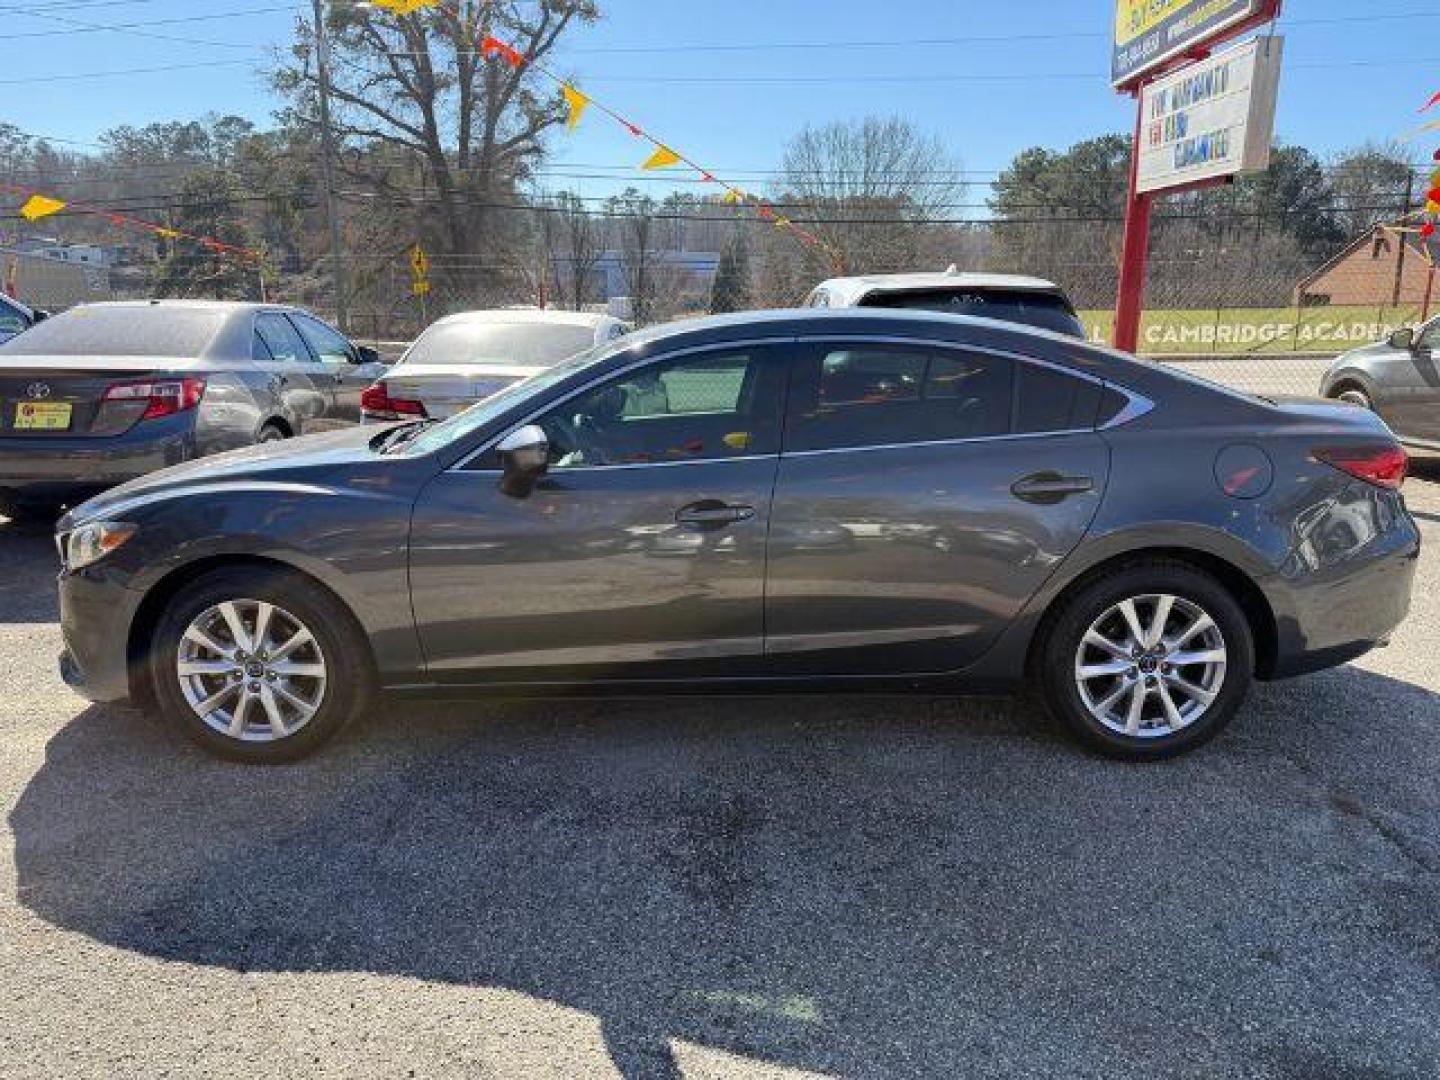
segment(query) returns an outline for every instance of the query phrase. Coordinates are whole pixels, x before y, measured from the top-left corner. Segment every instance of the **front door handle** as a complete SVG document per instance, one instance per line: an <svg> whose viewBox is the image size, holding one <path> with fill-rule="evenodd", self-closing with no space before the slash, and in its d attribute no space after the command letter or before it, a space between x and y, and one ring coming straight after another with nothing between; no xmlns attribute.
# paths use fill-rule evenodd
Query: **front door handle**
<svg viewBox="0 0 1440 1080"><path fill-rule="evenodd" d="M704 529L717 529L753 518L755 511L753 507L749 506L727 504L717 500L703 500L680 508L675 515L675 521L679 524L695 526Z"/></svg>
<svg viewBox="0 0 1440 1080"><path fill-rule="evenodd" d="M1088 493L1094 489L1094 479L1084 476L1068 476L1049 471L1031 474L1012 484L1011 491L1014 496L1024 501L1042 505L1051 505L1060 502L1069 496Z"/></svg>

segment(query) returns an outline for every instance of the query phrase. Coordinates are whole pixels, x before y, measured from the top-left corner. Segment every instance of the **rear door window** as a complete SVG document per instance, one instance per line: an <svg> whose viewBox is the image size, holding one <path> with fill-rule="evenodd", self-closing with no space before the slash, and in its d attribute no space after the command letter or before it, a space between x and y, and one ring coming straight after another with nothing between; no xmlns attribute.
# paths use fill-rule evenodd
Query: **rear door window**
<svg viewBox="0 0 1440 1080"><path fill-rule="evenodd" d="M857 345L842 347L822 347L802 364L792 391L785 449L799 451L857 448L1008 435L1011 426L1013 363L1006 358L957 350L891 345Z"/></svg>

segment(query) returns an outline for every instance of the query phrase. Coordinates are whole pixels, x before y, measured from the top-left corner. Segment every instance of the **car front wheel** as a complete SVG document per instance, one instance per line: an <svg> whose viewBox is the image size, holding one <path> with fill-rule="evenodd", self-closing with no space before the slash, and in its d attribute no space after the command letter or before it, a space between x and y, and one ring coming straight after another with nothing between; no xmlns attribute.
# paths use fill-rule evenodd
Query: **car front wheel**
<svg viewBox="0 0 1440 1080"><path fill-rule="evenodd" d="M201 747L219 756L248 763L295 761L335 735L362 709L370 693L367 643L342 604L316 583L288 571L239 567L208 573L184 588L169 604L156 626L150 664L155 698L165 718Z"/></svg>
<svg viewBox="0 0 1440 1080"><path fill-rule="evenodd" d="M1248 691L1254 668L1254 639L1244 612L1229 591L1214 578L1186 564L1158 559L1133 564L1090 583L1065 602L1047 634L1040 658L1047 706L1089 746L1108 756L1133 760L1159 759L1186 752L1213 738L1229 723Z"/></svg>

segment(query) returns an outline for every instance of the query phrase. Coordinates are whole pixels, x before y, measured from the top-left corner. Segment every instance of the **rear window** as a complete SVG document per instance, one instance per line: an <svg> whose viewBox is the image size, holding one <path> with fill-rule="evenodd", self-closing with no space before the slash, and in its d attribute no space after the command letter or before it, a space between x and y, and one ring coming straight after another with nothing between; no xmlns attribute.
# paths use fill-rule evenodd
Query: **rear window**
<svg viewBox="0 0 1440 1080"><path fill-rule="evenodd" d="M158 307L78 307L37 324L23 334L0 345L0 358L12 355L35 355L80 356L85 355L188 358L199 357L229 317L224 310L183 309Z"/></svg>
<svg viewBox="0 0 1440 1080"><path fill-rule="evenodd" d="M1054 294L1006 289L963 287L874 293L862 299L859 306L930 311L938 313L988 318L1011 322L1084 338L1084 329L1068 301Z"/></svg>
<svg viewBox="0 0 1440 1080"><path fill-rule="evenodd" d="M401 366L408 364L432 364L451 365L484 364L536 367L549 366L595 346L595 331L591 326L532 322L502 323L459 323L433 325L421 335L401 362Z"/></svg>

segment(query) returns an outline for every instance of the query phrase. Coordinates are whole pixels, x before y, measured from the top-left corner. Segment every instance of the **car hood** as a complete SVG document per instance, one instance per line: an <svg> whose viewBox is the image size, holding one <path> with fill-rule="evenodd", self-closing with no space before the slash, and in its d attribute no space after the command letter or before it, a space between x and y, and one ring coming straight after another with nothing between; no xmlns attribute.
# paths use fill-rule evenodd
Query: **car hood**
<svg viewBox="0 0 1440 1080"><path fill-rule="evenodd" d="M150 498L201 488L221 488L235 485L316 483L327 471L363 463L386 462L370 446L388 428L367 427L350 428L220 453L154 472L106 491L73 509L57 526L58 531Z"/></svg>
<svg viewBox="0 0 1440 1080"><path fill-rule="evenodd" d="M1345 363L1369 357L1378 357L1391 354L1395 351L1385 342L1376 342L1349 350L1337 356L1334 367Z"/></svg>

